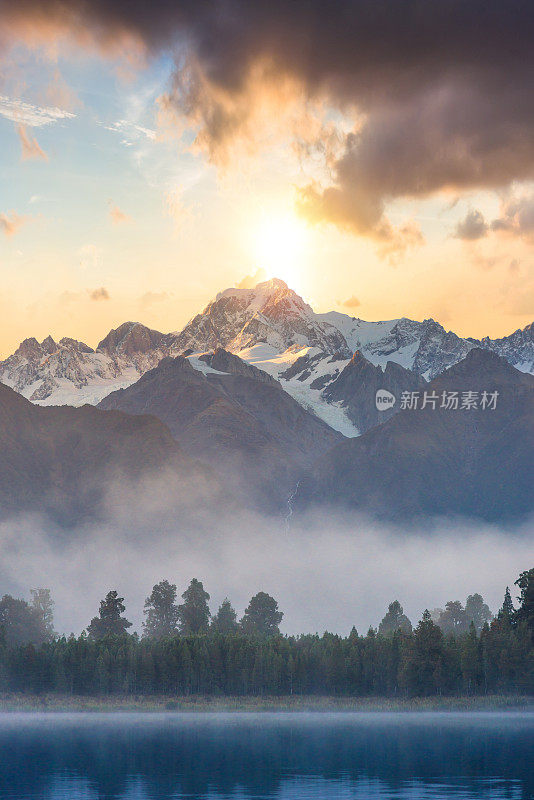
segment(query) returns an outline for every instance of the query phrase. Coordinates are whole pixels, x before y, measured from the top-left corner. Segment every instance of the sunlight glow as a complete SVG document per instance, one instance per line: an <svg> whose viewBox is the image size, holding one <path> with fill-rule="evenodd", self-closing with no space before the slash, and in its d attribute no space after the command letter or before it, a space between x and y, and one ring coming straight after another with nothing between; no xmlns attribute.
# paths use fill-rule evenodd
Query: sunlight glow
<svg viewBox="0 0 534 800"><path fill-rule="evenodd" d="M295 216L288 214L281 216L269 216L262 219L255 231L253 237L254 256L258 266L265 270L269 277L281 278L292 288L297 290L299 285L304 267L304 259L308 237L308 231L306 225Z"/></svg>

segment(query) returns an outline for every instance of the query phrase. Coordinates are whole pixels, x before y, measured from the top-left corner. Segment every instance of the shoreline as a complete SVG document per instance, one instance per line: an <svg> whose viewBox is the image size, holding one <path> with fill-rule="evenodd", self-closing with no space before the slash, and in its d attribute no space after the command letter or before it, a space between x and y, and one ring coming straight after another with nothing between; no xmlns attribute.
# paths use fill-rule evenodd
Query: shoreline
<svg viewBox="0 0 534 800"><path fill-rule="evenodd" d="M107 712L143 712L152 713L187 712L200 713L287 712L294 713L317 712L354 712L365 713L396 712L502 712L511 711L534 712L534 697L525 695L458 696L400 699L373 697L360 698L324 696L237 697L175 696L136 696L130 697L112 696L98 697L92 696L0 694L0 713L21 712L47 712L51 713L70 712L98 713Z"/></svg>

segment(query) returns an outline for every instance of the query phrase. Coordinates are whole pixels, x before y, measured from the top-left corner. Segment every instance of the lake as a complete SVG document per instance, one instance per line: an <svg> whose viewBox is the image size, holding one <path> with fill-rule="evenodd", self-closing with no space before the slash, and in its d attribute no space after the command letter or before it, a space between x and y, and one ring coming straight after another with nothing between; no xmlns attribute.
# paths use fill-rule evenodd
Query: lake
<svg viewBox="0 0 534 800"><path fill-rule="evenodd" d="M204 798L242 800L253 798L340 800L432 800L443 799L532 800L534 796L534 714L513 713L499 714L485 713L265 714L0 714L0 800L170 800Z"/></svg>

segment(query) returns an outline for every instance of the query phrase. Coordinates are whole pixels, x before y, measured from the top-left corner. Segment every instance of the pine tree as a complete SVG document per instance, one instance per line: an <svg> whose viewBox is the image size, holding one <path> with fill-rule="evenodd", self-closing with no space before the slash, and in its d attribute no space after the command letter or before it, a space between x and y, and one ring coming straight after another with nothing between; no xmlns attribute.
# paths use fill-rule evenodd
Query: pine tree
<svg viewBox="0 0 534 800"><path fill-rule="evenodd" d="M253 636L266 637L279 634L279 625L283 617L283 613L278 610L278 603L273 597L264 592L260 592L252 597L241 621L242 630L246 633Z"/></svg>
<svg viewBox="0 0 534 800"><path fill-rule="evenodd" d="M46 588L31 589L32 601L32 607L40 622L44 638L50 642L56 635L54 628L54 608L55 604L51 597L50 589Z"/></svg>
<svg viewBox="0 0 534 800"><path fill-rule="evenodd" d="M465 632L468 628L465 610L460 601L448 601L443 612L440 616L438 623L439 626L445 634L450 634L457 635Z"/></svg>
<svg viewBox="0 0 534 800"><path fill-rule="evenodd" d="M531 634L534 638L534 567L532 569L522 572L515 584L520 590L520 595L518 599L520 604L515 616L518 623L525 623Z"/></svg>
<svg viewBox="0 0 534 800"><path fill-rule="evenodd" d="M184 602L178 608L180 628L180 633L184 635L191 634L205 633L208 631L210 615L208 603L210 596L204 589L202 582L193 577L188 588L182 595Z"/></svg>
<svg viewBox="0 0 534 800"><path fill-rule="evenodd" d="M237 615L228 598L226 597L223 601L216 614L212 619L211 623L210 630L216 633L226 635L234 633L238 630Z"/></svg>
<svg viewBox="0 0 534 800"><path fill-rule="evenodd" d="M412 625L408 617L404 614L403 609L399 601L395 600L388 607L388 611L380 623L378 630L378 634L385 635L392 634L399 630L408 634L412 632Z"/></svg>
<svg viewBox="0 0 534 800"><path fill-rule="evenodd" d="M481 674L479 656L479 648L475 624L472 620L468 633L463 636L460 647L460 660L464 687L469 694L475 691L479 683Z"/></svg>
<svg viewBox="0 0 534 800"><path fill-rule="evenodd" d="M118 596L118 592L112 589L100 603L99 617L94 617L87 628L87 632L90 638L96 641L100 640L107 636L124 634L129 627L133 624L121 615L125 612L124 598Z"/></svg>
<svg viewBox="0 0 534 800"><path fill-rule="evenodd" d="M150 595L145 599L144 612L146 619L143 623L143 637L157 639L175 635L178 631L179 609L175 602L177 593L176 585L164 580L154 586Z"/></svg>
<svg viewBox="0 0 534 800"><path fill-rule="evenodd" d="M480 594L476 593L468 596L465 606L465 612L466 622L468 626L473 623L477 632L480 633L485 623L489 623L494 616Z"/></svg>
<svg viewBox="0 0 534 800"><path fill-rule="evenodd" d="M443 634L439 627L433 623L429 611L425 610L421 620L415 630L412 645L407 652L403 671L405 684L412 693L422 695L433 694L442 691L445 653Z"/></svg>
<svg viewBox="0 0 534 800"><path fill-rule="evenodd" d="M37 645L49 640L48 634L44 629L42 619L34 607L22 599L14 598L10 595L4 595L0 601L0 625L1 637L8 646L13 646L31 643Z"/></svg>
<svg viewBox="0 0 534 800"><path fill-rule="evenodd" d="M498 613L498 619L511 624L514 618L515 612L511 595L510 591L507 585L502 606Z"/></svg>

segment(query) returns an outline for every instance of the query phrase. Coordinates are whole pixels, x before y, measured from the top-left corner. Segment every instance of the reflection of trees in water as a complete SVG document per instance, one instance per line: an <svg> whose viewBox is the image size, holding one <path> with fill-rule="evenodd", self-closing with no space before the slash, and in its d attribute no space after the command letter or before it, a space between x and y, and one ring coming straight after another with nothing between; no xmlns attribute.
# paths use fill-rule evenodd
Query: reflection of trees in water
<svg viewBox="0 0 534 800"><path fill-rule="evenodd" d="M488 717L458 722L434 715L423 721L373 718L356 723L346 720L294 718L276 722L270 717L181 720L170 716L160 721L137 717L130 720L93 721L85 719L79 723L62 720L0 728L0 796L11 798L27 796L49 800L55 796L52 788L58 775L76 776L88 784L99 800L118 800L137 779L148 797L168 800L174 795L202 798L211 792L226 796L241 787L246 794L276 796L284 780L296 776L316 776L329 780L344 778L354 781L376 779L383 782L385 793L401 788L405 781L420 780L424 783L461 777L462 787L476 794L479 778L496 777L522 785L522 798L534 797L534 779L529 775L533 752L533 725L525 721L506 719L500 724Z"/></svg>

